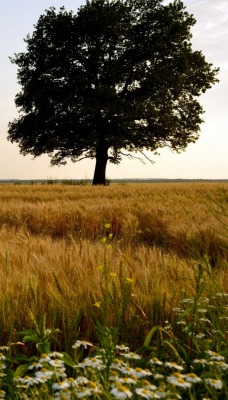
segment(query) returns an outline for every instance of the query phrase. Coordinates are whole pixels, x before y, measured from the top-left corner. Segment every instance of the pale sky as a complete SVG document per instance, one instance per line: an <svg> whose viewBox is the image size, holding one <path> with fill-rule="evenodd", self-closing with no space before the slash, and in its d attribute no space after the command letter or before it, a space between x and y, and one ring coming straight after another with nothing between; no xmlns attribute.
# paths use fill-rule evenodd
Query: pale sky
<svg viewBox="0 0 228 400"><path fill-rule="evenodd" d="M163 149L158 156L148 153L146 154L156 163L152 165L148 161L144 164L136 160L124 159L118 167L108 163L107 170L108 179L121 178L143 178L224 179L228 179L228 61L228 0L184 0L187 10L195 16L197 22L192 30L193 36L192 41L194 50L201 50L205 56L207 61L220 68L219 78L221 83L216 84L197 100L203 105L205 112L203 118L205 122L201 126L200 139L194 144L189 145L183 153L179 154L173 153L168 149ZM1 69L0 82L0 179L92 179L96 160L85 160L73 164L70 160L66 166L56 167L50 167L50 160L48 156L42 156L34 160L31 155L21 156L18 146L7 141L7 135L8 123L18 116L14 101L15 96L20 90L16 79L17 68L9 62L9 56L25 50L24 39L28 33L32 33L40 15L51 6L58 8L64 5L66 9L76 12L79 6L85 4L85 0L8 0L1 3L0 24L0 65ZM163 1L168 4L169 0Z"/></svg>

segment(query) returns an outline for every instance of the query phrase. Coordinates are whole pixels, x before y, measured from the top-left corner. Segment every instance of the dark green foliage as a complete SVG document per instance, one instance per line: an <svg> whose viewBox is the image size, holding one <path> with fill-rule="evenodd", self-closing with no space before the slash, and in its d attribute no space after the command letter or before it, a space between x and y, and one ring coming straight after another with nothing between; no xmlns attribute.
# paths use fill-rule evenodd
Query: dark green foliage
<svg viewBox="0 0 228 400"><path fill-rule="evenodd" d="M31 154L36 157L45 153L49 154L53 165L65 164L68 157L74 162L84 158L97 158L93 184L105 184L105 173L107 161L119 164L124 150L128 152L149 150L153 151L166 145L178 152L197 139L203 110L196 98L215 83L218 70L206 61L201 52L192 50L190 29L195 23L193 16L187 13L182 2L178 0L164 6L161 0L91 0L79 9L76 15L62 8L58 12L52 7L40 17L32 35L26 37L27 51L16 55L10 60L18 66L18 81L22 88L21 92L16 95L16 104L20 111L19 118L10 123L8 139L12 142L18 142L22 155Z"/></svg>

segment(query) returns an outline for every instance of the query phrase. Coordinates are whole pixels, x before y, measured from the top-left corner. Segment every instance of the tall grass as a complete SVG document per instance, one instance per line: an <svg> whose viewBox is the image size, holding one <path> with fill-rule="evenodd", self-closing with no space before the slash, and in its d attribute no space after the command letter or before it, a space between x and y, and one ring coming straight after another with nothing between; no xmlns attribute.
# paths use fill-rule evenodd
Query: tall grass
<svg viewBox="0 0 228 400"><path fill-rule="evenodd" d="M0 335L1 345L19 341L18 331L28 329L34 321L46 312L46 326L59 328L63 334L56 337L55 347L70 352L72 344L78 337L96 341L97 333L94 327L94 318L100 319L101 307L95 306L104 300L103 294L108 281L109 312L106 318L106 324L116 328L118 341L127 342L135 348L141 344L151 327L173 319L173 309L186 294L194 295L195 268L200 263L205 266L209 266L213 279L213 286L228 292L227 268L227 239L224 235L224 226L227 216L227 184L215 183L141 184L115 185L107 187L48 185L19 186L9 185L0 186L1 211L0 216L0 276L1 292ZM110 231L113 235L109 247L104 250L103 235L103 220L110 222ZM104 281L104 266L109 266L106 270L106 281ZM29 353L32 349L28 346L25 350ZM208 292L212 284L208 281Z"/></svg>

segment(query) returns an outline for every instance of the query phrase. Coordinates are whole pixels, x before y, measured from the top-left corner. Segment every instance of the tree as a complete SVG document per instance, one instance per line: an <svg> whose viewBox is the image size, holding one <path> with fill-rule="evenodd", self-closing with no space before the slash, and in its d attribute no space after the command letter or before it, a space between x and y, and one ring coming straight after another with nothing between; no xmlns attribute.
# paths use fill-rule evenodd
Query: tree
<svg viewBox="0 0 228 400"><path fill-rule="evenodd" d="M8 139L12 142L18 142L22 155L31 154L36 157L45 153L51 156L51 164L56 165L64 164L69 157L74 163L84 158L96 158L96 162L93 184L105 184L106 165L108 161L118 164L122 156L133 152L149 150L154 152L159 148L167 146L178 152L198 138L203 110L196 98L216 82L218 69L207 63L201 51L193 51L191 43L191 28L196 22L193 16L186 12L184 4L179 0L175 0L166 6L159 0L88 0L85 5L80 7L77 13L68 12L62 7L58 12L52 7L40 16L32 36L28 35L25 40L27 46L25 52L15 54L11 61L18 66L18 81L22 89L16 96L15 101L20 113L18 118L9 124Z"/></svg>

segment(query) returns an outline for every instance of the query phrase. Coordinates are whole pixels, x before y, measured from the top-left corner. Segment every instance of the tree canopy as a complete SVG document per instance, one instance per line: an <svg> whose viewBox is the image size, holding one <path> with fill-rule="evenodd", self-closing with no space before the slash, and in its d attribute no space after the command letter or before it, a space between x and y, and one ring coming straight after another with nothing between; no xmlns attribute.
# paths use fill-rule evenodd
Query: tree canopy
<svg viewBox="0 0 228 400"><path fill-rule="evenodd" d="M75 162L85 158L96 158L96 163L93 184L105 184L106 162L119 163L124 153L149 150L153 152L167 145L175 151L181 151L190 143L196 141L199 135L203 109L196 99L217 81L216 77L218 69L206 61L201 51L193 51L191 41L191 28L196 22L193 16L188 13L182 1L176 0L164 6L161 0L89 0L75 13L66 11L63 6L58 12L53 7L45 11L34 27L34 34L26 36L26 51L14 55L11 61L18 66L18 81L22 90L16 95L15 102L19 110L19 117L9 124L8 140L19 144L22 155L31 154L36 157L47 153L51 158L51 165L65 164L68 158Z"/></svg>

